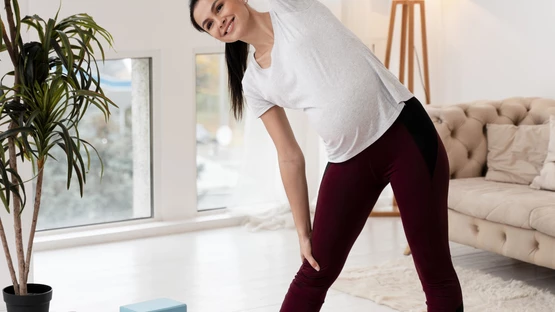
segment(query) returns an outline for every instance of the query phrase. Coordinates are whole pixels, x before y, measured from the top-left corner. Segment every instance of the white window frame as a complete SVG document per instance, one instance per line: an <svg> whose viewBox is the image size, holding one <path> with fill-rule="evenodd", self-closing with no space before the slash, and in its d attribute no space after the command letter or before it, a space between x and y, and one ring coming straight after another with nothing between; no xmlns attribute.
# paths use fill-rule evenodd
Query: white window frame
<svg viewBox="0 0 555 312"><path fill-rule="evenodd" d="M162 101L162 54L160 50L147 50L143 51L127 51L115 53L111 51L106 51L106 59L141 58L149 58L151 62L151 91L150 126L151 152L152 218L135 219L43 231L36 233L34 250L38 251L108 242L113 241L172 234L196 230L239 225L242 221L243 217L231 215L227 209L222 209L198 212L196 202L197 195L196 182L196 140L193 141L194 148L189 150L194 153L193 162L186 165L191 173L188 177L191 181L186 181L184 185L195 185L193 189L184 190L185 197L194 196L194 201L189 200L185 202L195 202L194 206L185 204L181 206L169 205L163 201L162 183L164 178L162 172L163 153L162 145L164 134L162 130L162 110L164 109ZM223 45L221 48L197 48L193 50L192 69L192 86L191 90L195 90L196 73L195 68L196 55L206 53L224 53ZM190 112L196 121L196 101L195 92L191 92ZM183 142L188 146L192 142ZM195 132L193 123L193 133Z"/></svg>
<svg viewBox="0 0 555 312"><path fill-rule="evenodd" d="M225 54L225 49L222 45L222 47L202 47L193 49L193 77L192 75L193 83L193 90L196 92L192 92L192 104L193 102L195 120L196 122L197 116L196 89L196 79L197 75L196 68L196 59L197 55L210 54ZM189 212L194 215L201 216L209 214L215 214L215 215L228 213L228 208L221 208L217 207L204 211L198 211L198 189L196 188L198 184L195 179L195 198L197 199L196 204L194 207L194 211ZM195 161L198 154L196 139L195 140ZM195 177L197 173L196 169L198 169L195 162ZM195 131L195 137L196 135L196 129Z"/></svg>

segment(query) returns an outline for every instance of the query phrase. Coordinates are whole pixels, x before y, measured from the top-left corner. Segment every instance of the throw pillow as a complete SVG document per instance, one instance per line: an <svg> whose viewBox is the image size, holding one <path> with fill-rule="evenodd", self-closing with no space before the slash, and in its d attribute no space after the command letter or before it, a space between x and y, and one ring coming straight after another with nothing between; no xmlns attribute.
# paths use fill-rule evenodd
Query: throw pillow
<svg viewBox="0 0 555 312"><path fill-rule="evenodd" d="M537 189L541 189L546 190L555 191L555 117L553 114L550 118L550 139L549 139L547 155L539 176L535 177L530 187Z"/></svg>
<svg viewBox="0 0 555 312"><path fill-rule="evenodd" d="M491 181L522 184L529 185L539 173L545 160L547 152L547 147L549 140L549 124L535 125L520 125L520 126L501 124L487 124L487 143L488 147L487 160L487 170L485 179Z"/></svg>

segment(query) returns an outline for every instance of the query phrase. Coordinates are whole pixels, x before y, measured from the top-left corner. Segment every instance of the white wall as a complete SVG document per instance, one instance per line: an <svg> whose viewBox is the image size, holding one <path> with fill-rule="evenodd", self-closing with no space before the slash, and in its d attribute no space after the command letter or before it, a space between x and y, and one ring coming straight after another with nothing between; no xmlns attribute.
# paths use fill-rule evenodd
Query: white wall
<svg viewBox="0 0 555 312"><path fill-rule="evenodd" d="M443 69L441 78L445 81L442 98L444 103L450 103L480 99L498 99L514 96L537 96L555 98L555 14L555 2L551 0L519 1L479 0L450 0L442 2L443 25L442 29Z"/></svg>
<svg viewBox="0 0 555 312"><path fill-rule="evenodd" d="M500 99L513 96L532 96L555 97L555 60L552 56L555 52L555 2L551 0L540 0L530 3L523 1L478 0L426 0L426 18L428 29L428 44L430 64L431 94L432 104L451 104L479 99ZM391 5L391 0L343 0L342 21L369 46L375 45L377 56L384 60ZM392 72L398 76L398 45L400 33L400 13L398 10L391 67ZM419 17L416 13L415 44L422 63ZM417 66L415 69L415 93L422 101L424 99Z"/></svg>

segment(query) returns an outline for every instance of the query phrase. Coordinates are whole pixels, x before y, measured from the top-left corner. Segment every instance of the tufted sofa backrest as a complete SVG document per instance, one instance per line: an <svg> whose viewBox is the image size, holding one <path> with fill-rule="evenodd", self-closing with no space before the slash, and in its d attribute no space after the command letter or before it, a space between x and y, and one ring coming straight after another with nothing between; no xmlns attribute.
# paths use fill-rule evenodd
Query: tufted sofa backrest
<svg viewBox="0 0 555 312"><path fill-rule="evenodd" d="M555 100L543 98L527 98L517 97L496 101L477 101L446 106L430 105L424 105L432 120L445 146L449 158L451 179L485 176L486 171L487 144L486 137L486 127L487 123L502 124L527 125L536 125L548 123L550 115L555 115Z"/></svg>

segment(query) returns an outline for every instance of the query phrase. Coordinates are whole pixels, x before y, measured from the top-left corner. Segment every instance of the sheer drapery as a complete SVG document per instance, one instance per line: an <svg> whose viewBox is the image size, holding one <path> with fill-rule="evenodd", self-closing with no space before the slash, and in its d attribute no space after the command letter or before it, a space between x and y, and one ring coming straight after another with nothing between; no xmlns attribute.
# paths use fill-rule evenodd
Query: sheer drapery
<svg viewBox="0 0 555 312"><path fill-rule="evenodd" d="M232 205L228 208L231 213L246 216L245 225L252 230L267 229L292 228L294 224L289 203L282 183L276 149L262 121L254 117L249 110L245 110L244 121L244 139L242 163L240 169L236 186L232 196ZM325 160L321 159L322 154L318 144L319 139L307 124L306 117L302 112L288 111L288 118L296 138L303 152L305 158L310 207L311 211L314 212L319 181Z"/></svg>

